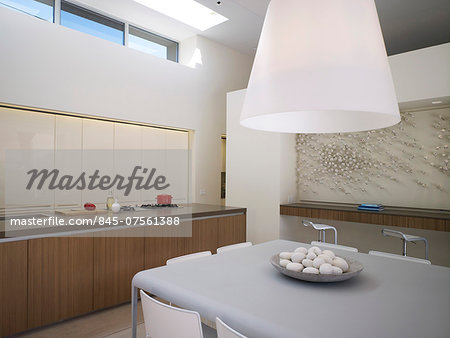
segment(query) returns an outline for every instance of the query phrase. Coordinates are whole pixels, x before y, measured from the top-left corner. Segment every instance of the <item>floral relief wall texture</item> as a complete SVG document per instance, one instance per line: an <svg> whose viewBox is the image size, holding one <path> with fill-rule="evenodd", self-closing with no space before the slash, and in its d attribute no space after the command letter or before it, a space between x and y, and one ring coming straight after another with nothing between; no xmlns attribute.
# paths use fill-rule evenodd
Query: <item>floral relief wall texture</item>
<svg viewBox="0 0 450 338"><path fill-rule="evenodd" d="M401 112L402 121L398 124L388 128L356 133L328 134L298 134L296 139L297 159L297 176L298 194L301 200L352 203L380 203L384 205L423 208L450 210L450 175L449 166L450 154L449 150L450 138L450 108L423 111Z"/></svg>

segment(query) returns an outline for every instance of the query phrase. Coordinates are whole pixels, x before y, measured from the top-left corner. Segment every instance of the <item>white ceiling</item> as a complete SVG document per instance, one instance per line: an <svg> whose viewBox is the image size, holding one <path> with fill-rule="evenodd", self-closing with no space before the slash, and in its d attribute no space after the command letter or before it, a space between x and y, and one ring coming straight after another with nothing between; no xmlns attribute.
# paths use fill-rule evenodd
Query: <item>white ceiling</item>
<svg viewBox="0 0 450 338"><path fill-rule="evenodd" d="M270 0L223 0L221 6L216 5L217 0L197 0L197 1L227 17L229 21L202 32L150 9L131 0L71 0L73 2L132 23L169 38L180 41L198 34L247 54L253 55L258 42L267 6ZM450 0L375 0L382 28L386 46L389 55L400 53L443 43L450 42Z"/></svg>

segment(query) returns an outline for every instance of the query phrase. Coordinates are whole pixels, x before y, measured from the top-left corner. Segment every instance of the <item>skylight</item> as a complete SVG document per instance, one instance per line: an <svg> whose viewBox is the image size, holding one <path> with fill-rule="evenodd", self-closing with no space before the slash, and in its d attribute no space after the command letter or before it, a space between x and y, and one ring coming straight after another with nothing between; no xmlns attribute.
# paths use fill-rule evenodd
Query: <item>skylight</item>
<svg viewBox="0 0 450 338"><path fill-rule="evenodd" d="M134 1L186 24L202 31L206 30L228 20L229 19L225 17L205 6L193 0L134 0Z"/></svg>

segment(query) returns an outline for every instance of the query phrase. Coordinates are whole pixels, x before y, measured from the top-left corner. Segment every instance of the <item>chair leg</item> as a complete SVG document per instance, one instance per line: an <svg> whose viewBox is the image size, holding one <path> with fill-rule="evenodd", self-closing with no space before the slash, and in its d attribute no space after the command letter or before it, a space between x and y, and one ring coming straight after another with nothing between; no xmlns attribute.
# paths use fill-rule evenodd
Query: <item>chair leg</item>
<svg viewBox="0 0 450 338"><path fill-rule="evenodd" d="M322 230L318 230L318 241L321 242L322 240Z"/></svg>
<svg viewBox="0 0 450 338"><path fill-rule="evenodd" d="M404 239L403 242L403 256L407 256L407 243Z"/></svg>

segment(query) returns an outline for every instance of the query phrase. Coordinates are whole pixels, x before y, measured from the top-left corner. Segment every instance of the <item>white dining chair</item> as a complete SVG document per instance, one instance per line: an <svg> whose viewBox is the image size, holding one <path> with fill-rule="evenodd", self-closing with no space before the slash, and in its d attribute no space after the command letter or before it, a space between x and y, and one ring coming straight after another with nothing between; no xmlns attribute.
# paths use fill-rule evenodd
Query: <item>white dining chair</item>
<svg viewBox="0 0 450 338"><path fill-rule="evenodd" d="M357 248L341 245L328 243L315 241L312 241L311 244L312 245L324 248L335 249L343 250L353 252L358 252L358 250Z"/></svg>
<svg viewBox="0 0 450 338"><path fill-rule="evenodd" d="M142 305L146 337L157 338L182 337L185 338L208 338L217 337L217 334L215 330L201 323L200 315L196 312L175 307L162 303L146 294L144 291L140 290L141 300Z"/></svg>
<svg viewBox="0 0 450 338"><path fill-rule="evenodd" d="M389 258L402 260L420 263L426 264L430 264L432 263L428 260L412 257L400 255L389 253L377 251L369 251L369 255L373 255L378 256Z"/></svg>
<svg viewBox="0 0 450 338"><path fill-rule="evenodd" d="M245 247L252 246L252 242L243 242L241 243L233 244L225 246L219 247L217 250L217 254L232 250L241 248Z"/></svg>
<svg viewBox="0 0 450 338"><path fill-rule="evenodd" d="M247 338L247 337L238 332L223 322L220 318L216 317L216 321L217 337L220 338Z"/></svg>
<svg viewBox="0 0 450 338"><path fill-rule="evenodd" d="M333 230L334 232L334 244L337 244L337 231L335 227L333 226L322 224L314 223L310 221L306 220L302 220L302 224L307 227L310 226L317 230L318 230L318 241L321 242L326 242L325 237L325 231L328 230Z"/></svg>
<svg viewBox="0 0 450 338"><path fill-rule="evenodd" d="M172 258L166 261L166 265L169 265L174 263L178 263L194 259L199 258L210 256L212 255L211 251L201 251L203 252L199 252L185 255Z"/></svg>

